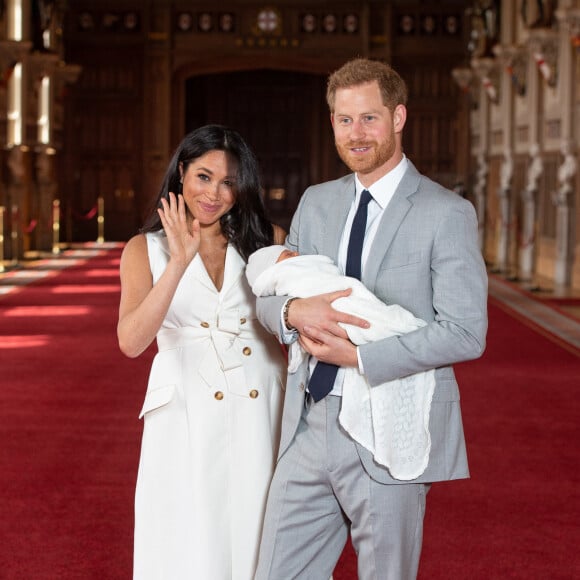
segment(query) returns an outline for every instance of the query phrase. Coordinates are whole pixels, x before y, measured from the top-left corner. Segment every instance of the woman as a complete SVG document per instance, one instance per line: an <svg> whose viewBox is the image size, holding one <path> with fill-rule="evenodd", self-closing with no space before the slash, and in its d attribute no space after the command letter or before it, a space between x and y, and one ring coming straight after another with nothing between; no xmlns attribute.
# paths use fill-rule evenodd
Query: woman
<svg viewBox="0 0 580 580"><path fill-rule="evenodd" d="M284 232L267 222L260 194L259 172L255 157L238 133L222 126L208 125L187 134L172 158L154 209L139 234L128 241L121 260L121 295L118 337L123 354L136 358L157 338L158 352L154 361L143 408L144 428L135 502L134 580L188 580L192 578L251 580L254 573L267 491L277 451L286 364L278 343L256 322L254 298L243 274L248 256L257 249L283 239Z"/></svg>

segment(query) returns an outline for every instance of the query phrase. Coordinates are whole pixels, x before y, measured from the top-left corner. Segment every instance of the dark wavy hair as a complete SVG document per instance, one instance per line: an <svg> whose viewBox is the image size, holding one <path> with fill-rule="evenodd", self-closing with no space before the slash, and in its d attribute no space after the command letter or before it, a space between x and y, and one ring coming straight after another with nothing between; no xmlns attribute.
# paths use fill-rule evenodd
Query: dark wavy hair
<svg viewBox="0 0 580 580"><path fill-rule="evenodd" d="M161 205L161 198L168 200L168 193L181 191L181 175L179 167L181 163L185 174L189 163L211 151L223 151L233 156L238 161L238 172L236 177L235 202L231 210L220 218L221 231L246 261L251 253L273 243L273 226L267 218L263 201L259 167L255 155L239 133L225 126L212 124L200 127L186 135L176 150L170 162L157 197L141 229L141 233L154 232L163 229L157 210Z"/></svg>

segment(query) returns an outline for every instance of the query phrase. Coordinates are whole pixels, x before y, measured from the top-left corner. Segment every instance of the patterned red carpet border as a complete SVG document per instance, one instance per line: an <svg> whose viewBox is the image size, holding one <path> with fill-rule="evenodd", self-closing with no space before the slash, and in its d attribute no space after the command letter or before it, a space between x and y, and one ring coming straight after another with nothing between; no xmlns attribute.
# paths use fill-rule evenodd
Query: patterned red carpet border
<svg viewBox="0 0 580 580"><path fill-rule="evenodd" d="M531 326L566 349L580 356L580 319L558 307L554 301L535 297L533 293L525 291L511 283L494 275L490 275L489 282L489 296L496 304L510 313L523 322Z"/></svg>

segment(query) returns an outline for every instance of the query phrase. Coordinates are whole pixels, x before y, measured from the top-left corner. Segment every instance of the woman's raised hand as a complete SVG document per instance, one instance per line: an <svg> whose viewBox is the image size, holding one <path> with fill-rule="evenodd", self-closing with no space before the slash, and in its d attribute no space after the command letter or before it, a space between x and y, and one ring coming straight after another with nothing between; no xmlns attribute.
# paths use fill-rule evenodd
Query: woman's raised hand
<svg viewBox="0 0 580 580"><path fill-rule="evenodd" d="M200 243L200 226L198 220L194 219L190 227L188 227L185 201L182 195L176 196L173 192L169 192L169 201L164 198L161 199L162 208L157 209L168 241L170 254L172 259L177 261L186 267L196 255L198 251Z"/></svg>

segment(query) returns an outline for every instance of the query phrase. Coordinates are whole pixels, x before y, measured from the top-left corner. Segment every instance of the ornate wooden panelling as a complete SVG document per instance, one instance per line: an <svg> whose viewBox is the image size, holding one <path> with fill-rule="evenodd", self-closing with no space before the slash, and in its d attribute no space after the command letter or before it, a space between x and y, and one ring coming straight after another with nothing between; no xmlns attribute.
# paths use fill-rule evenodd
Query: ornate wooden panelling
<svg viewBox="0 0 580 580"><path fill-rule="evenodd" d="M405 149L419 169L450 187L456 181L458 162L457 89L449 71L460 63L464 50L463 10L468 1L412 2L283 1L270 3L169 0L145 3L127 0L119 4L109 0L77 0L69 6L66 30L67 60L82 65L84 73L73 94L67 132L67 189L72 211L88 211L98 195L105 198L107 238L125 239L134 233L149 199L154 195L167 160L184 133L195 126L216 121L236 126L254 147L263 167L266 201L274 219L286 227L304 188L310 183L335 178L346 171L335 151L324 93L327 74L350 57L365 55L390 61L410 84L409 118L404 138ZM74 237L92 238L91 224L76 222ZM433 58L433 43L437 43L437 58Z"/></svg>
<svg viewBox="0 0 580 580"><path fill-rule="evenodd" d="M127 50L122 57L110 58L111 52L102 51L84 70L75 93L73 122L69 124L68 140L74 143L74 147L67 150L68 171L66 177L69 194L63 206L70 217L69 221L74 239L94 239L96 230L96 220L87 218L96 206L99 196L104 200L106 239L125 239L137 229L142 209L134 193L140 190L142 133L142 69L134 65L135 59L142 59L139 51Z"/></svg>

